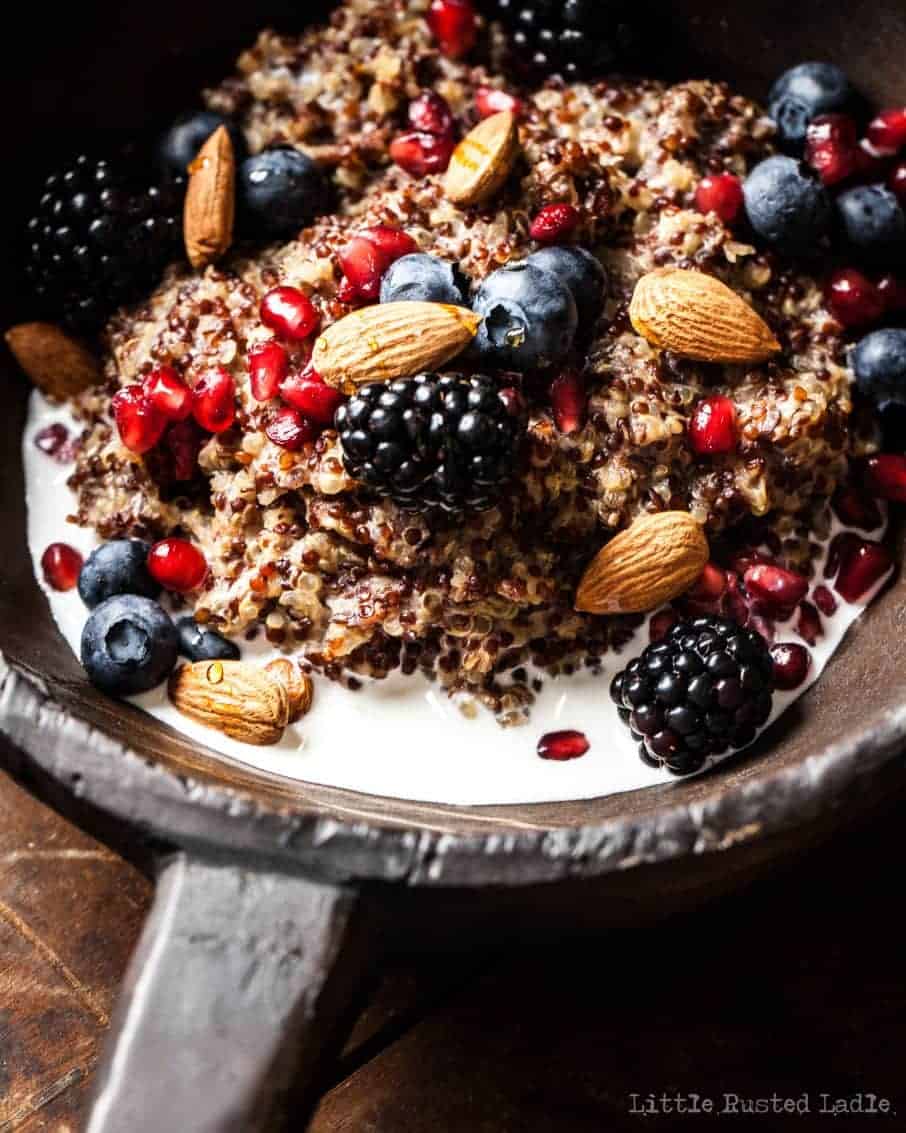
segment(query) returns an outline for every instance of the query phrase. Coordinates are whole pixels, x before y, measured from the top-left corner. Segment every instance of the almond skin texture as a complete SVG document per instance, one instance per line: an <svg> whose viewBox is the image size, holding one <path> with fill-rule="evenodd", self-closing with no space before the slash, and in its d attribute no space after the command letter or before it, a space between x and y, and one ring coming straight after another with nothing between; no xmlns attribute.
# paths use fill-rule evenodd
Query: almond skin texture
<svg viewBox="0 0 906 1133"><path fill-rule="evenodd" d="M414 301L373 305L352 313L330 326L315 342L311 364L328 384L349 393L367 382L387 381L435 369L460 353L474 338L481 318L470 310L452 305Z"/></svg>
<svg viewBox="0 0 906 1133"><path fill-rule="evenodd" d="M35 386L52 400L65 400L100 382L101 374L99 365L93 354L83 345L54 324L39 322L31 322L12 327L5 334L6 341L16 360Z"/></svg>
<svg viewBox="0 0 906 1133"><path fill-rule="evenodd" d="M232 142L226 128L221 126L207 140L189 167L189 180L184 207L184 240L188 258L193 267L200 269L218 260L232 244L235 209L235 161Z"/></svg>
<svg viewBox="0 0 906 1133"><path fill-rule="evenodd" d="M262 746L279 742L290 719L290 702L285 686L262 668L240 661L200 661L181 666L171 676L168 686L169 699L181 713L236 740Z"/></svg>
<svg viewBox="0 0 906 1133"><path fill-rule="evenodd" d="M746 364L763 362L781 349L768 325L742 298L718 279L700 272L674 268L662 268L644 275L637 283L629 309L630 319L635 330L652 345L691 359L717 363Z"/></svg>
<svg viewBox="0 0 906 1133"><path fill-rule="evenodd" d="M637 518L627 529L617 535L601 549L585 571L577 592L575 606L577 610L594 614L639 613L650 611L678 596L690 587L700 575L709 557L708 543L701 527L686 511L669 511Z"/></svg>
<svg viewBox="0 0 906 1133"><path fill-rule="evenodd" d="M289 723L294 723L309 711L313 698L313 683L310 677L300 669L298 665L288 658L278 658L265 665L265 672L285 687L289 701Z"/></svg>
<svg viewBox="0 0 906 1133"><path fill-rule="evenodd" d="M507 178L518 156L520 148L516 116L508 111L502 111L482 121L459 143L453 152L445 177L444 190L448 200L462 207L483 203L492 197L501 187Z"/></svg>

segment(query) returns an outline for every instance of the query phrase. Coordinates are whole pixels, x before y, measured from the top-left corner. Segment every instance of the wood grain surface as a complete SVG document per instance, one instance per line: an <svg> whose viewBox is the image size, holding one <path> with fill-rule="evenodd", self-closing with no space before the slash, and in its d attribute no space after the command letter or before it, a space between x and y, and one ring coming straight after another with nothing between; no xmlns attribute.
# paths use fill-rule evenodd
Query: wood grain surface
<svg viewBox="0 0 906 1133"><path fill-rule="evenodd" d="M564 938L540 951L529 941L501 952L490 939L464 940L461 952L444 958L394 957L388 964L340 1059L331 1068L309 1133L586 1133L648 1129L684 1130L732 1123L733 1130L894 1130L906 1127L906 1083L901 1072L906 1010L898 911L900 840L906 809L898 809L869 828L847 834L776 877L691 915L594 939ZM75 1133L82 1128L90 1079L120 977L150 897L149 883L130 866L0 776L0 1133ZM784 1115L688 1114L638 1114L645 1094L710 1096L720 1108L725 1092L748 1098L808 1100L809 1113ZM823 1093L837 1099L872 1094L888 1099L893 1113L829 1115Z"/></svg>

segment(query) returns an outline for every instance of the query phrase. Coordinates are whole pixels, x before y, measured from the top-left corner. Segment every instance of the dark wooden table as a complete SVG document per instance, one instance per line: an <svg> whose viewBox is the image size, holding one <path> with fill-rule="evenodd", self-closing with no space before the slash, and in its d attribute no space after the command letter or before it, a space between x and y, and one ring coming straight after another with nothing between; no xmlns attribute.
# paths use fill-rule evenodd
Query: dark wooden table
<svg viewBox="0 0 906 1133"><path fill-rule="evenodd" d="M892 1130L906 1128L906 997L901 919L904 807L868 828L849 833L780 874L694 915L596 940L533 949L531 940L502 954L493 940L474 940L460 959L396 958L389 963L340 1060L332 1069L309 1133L595 1133L653 1128L674 1131L732 1122L733 1130ZM149 883L137 871L0 775L0 1133L77 1132L82 1126L90 1082L121 974L150 899ZM805 1114L740 1114L725 1112L724 1093L809 1106ZM871 1094L887 1100L891 1111L831 1116L822 1094L871 1104ZM677 1113L677 1093L690 1108L693 1094L713 1100L715 1112ZM647 1094L655 1094L654 1113L640 1114Z"/></svg>

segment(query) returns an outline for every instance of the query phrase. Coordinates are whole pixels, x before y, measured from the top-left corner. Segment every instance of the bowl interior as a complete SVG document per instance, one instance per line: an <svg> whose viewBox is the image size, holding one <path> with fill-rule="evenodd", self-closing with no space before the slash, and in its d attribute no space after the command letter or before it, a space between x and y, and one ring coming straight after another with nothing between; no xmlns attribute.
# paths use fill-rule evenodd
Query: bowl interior
<svg viewBox="0 0 906 1133"><path fill-rule="evenodd" d="M44 598L33 577L25 539L25 517L19 449L28 387L5 350L2 359L2 468L0 502L8 534L0 585L0 650L13 665L41 677L55 701L112 736L123 737L140 756L194 779L237 786L253 793L261 804L343 817L356 816L399 827L416 827L466 834L497 828L533 830L601 823L608 819L652 816L678 805L706 804L770 777L838 744L850 749L853 757L903 701L906 654L903 615L906 581L897 580L856 626L816 687L774 727L756 752L692 781L579 803L487 808L428 807L302 784L245 768L188 742L141 713L97 694L55 629ZM214 2L114 5L105 1L39 27L39 12L30 16L43 51L2 76L12 114L7 143L16 156L11 194L0 222L0 234L9 264L28 200L40 178L59 157L111 135L122 136L166 120L175 110L196 104L198 89L228 71L237 52L252 41L262 18L288 28L301 18L297 5L277 5L264 15L253 9L225 10ZM672 5L669 67L675 74L719 76L758 96L780 70L807 57L839 61L874 102L902 103L906 97L902 57L906 44L906 12L900 0L869 0L837 6L810 0L794 6L775 0L728 4L701 0ZM30 314L12 271L0 281L0 320L4 327ZM320 6L307 6L305 16L314 19Z"/></svg>

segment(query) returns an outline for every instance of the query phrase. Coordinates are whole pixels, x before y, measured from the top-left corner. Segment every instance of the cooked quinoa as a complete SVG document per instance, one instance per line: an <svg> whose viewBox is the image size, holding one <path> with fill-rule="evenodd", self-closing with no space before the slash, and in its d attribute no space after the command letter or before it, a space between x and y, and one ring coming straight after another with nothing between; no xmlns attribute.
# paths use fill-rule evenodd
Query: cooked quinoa
<svg viewBox="0 0 906 1133"><path fill-rule="evenodd" d="M726 169L741 174L772 150L772 126L755 104L717 83L696 80L669 86L646 80L566 86L554 81L524 96L527 110L520 129L523 157L505 189L488 207L460 209L445 201L439 174L415 180L388 160L388 144L403 127L407 102L427 87L443 95L466 130L475 123L475 89L496 85L493 37L482 66L453 62L438 55L422 17L428 0L347 0L326 27L292 39L266 32L240 59L237 74L206 95L209 106L237 116L253 152L278 142L295 144L330 170L337 207L289 243L233 255L200 274L175 266L144 306L119 313L107 330L106 385L80 398L77 409L87 426L72 483L78 495L77 520L106 538L184 533L201 545L211 569L194 605L195 618L239 639L261 633L335 680L421 668L452 689L469 691L496 711L511 715L532 699L521 667L530 661L549 671L590 664L626 639L638 619L583 616L572 610L576 584L587 561L610 536L642 512L686 508L714 535L753 517L785 541L790 561L808 562L810 529L852 451L850 385L839 333L814 278L737 239L715 216L696 212L691 198L702 175ZM532 250L529 219L547 202L581 205L583 223L575 239L598 254L610 277L609 297L588 355L588 420L578 432L564 436L553 423L546 383L525 382L531 413L524 467L497 508L459 520L409 513L360 489L344 470L336 435L330 430L298 453L279 448L263 432L269 409L250 397L248 349L271 336L257 315L261 295L277 284L291 284L310 294L326 326L350 310L336 296L341 274L335 254L353 232L373 223L403 227L424 251L458 262L473 281ZM654 351L628 324L627 302L641 273L670 264L718 275L766 318L784 348L779 360L755 367L705 365ZM176 496L163 458L137 458L120 445L110 414L110 396L160 364L174 365L188 380L212 362L227 366L237 383L239 406L235 427L206 441L190 495ZM714 392L728 395L736 405L741 439L737 452L698 463L686 439L691 406Z"/></svg>

